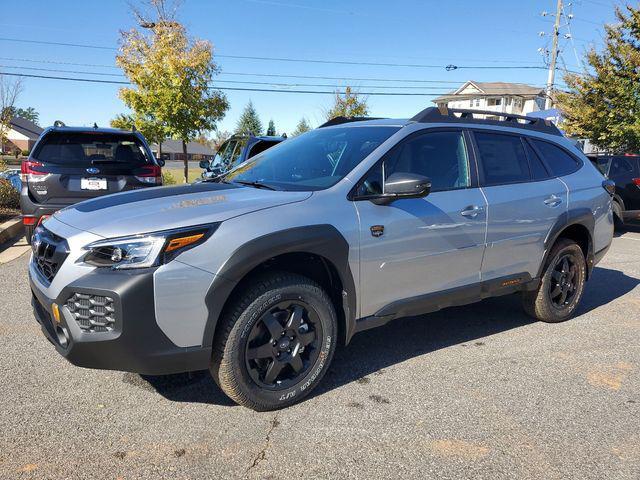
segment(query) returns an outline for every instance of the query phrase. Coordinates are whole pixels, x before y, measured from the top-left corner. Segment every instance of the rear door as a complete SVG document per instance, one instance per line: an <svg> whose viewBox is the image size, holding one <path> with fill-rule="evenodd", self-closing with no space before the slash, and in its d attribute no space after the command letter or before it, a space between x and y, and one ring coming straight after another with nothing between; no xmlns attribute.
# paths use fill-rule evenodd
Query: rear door
<svg viewBox="0 0 640 480"><path fill-rule="evenodd" d="M32 170L41 174L29 175L28 187L30 194L40 203L66 205L86 199L136 188L156 185L161 183L160 171L144 144L134 134L122 134L99 132L83 132L53 131L46 135L37 145L30 160L33 162Z"/></svg>
<svg viewBox="0 0 640 480"><path fill-rule="evenodd" d="M623 200L625 210L640 210L640 186L636 184L636 180L640 175L638 174L637 167L638 162L637 157L614 156L611 160L609 172L609 178L615 182L616 186L616 192Z"/></svg>
<svg viewBox="0 0 640 480"><path fill-rule="evenodd" d="M527 273L535 278L544 254L544 242L553 225L567 208L568 194L566 186L556 178L552 178L550 173L530 144L521 136L516 134L481 130L476 130L473 135L479 160L480 183L488 204L487 244L482 266L482 280L488 280Z"/></svg>

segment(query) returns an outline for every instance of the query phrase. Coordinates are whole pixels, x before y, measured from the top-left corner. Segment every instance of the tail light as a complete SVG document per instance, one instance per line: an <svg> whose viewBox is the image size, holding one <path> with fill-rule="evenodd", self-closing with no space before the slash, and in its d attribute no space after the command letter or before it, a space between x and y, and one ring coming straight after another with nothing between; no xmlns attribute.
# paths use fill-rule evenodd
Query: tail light
<svg viewBox="0 0 640 480"><path fill-rule="evenodd" d="M45 175L48 173L43 171L37 170L37 168L41 168L45 165L39 162L30 160L24 160L21 164L21 176L20 174L21 181L25 182L28 181L30 176L40 176Z"/></svg>
<svg viewBox="0 0 640 480"><path fill-rule="evenodd" d="M602 186L612 197L615 193L615 184L616 183L611 180L605 180L602 182Z"/></svg>
<svg viewBox="0 0 640 480"><path fill-rule="evenodd" d="M139 181L145 183L157 185L162 185L162 179L161 168L157 165L145 165L138 169L137 173L135 174L135 178Z"/></svg>
<svg viewBox="0 0 640 480"><path fill-rule="evenodd" d="M635 185L640 187L640 178L633 178L632 180Z"/></svg>
<svg viewBox="0 0 640 480"><path fill-rule="evenodd" d="M22 217L23 225L28 226L32 226L37 224L38 218L34 216L28 215L26 215Z"/></svg>
<svg viewBox="0 0 640 480"><path fill-rule="evenodd" d="M42 215L38 221L37 224L39 226L41 224L51 216L52 215Z"/></svg>

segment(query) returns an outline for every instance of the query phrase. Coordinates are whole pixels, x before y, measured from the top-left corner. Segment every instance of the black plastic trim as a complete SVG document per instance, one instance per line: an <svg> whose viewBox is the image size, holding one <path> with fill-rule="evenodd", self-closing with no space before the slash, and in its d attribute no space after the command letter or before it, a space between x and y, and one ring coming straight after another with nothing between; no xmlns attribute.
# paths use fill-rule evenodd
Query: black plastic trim
<svg viewBox="0 0 640 480"><path fill-rule="evenodd" d="M469 285L395 301L381 309L372 316L358 319L356 323L356 332L362 331L381 326L392 320L399 318L430 313L446 308L474 303L486 298L510 294L520 291L536 289L539 283L538 279L532 279L528 273L520 273Z"/></svg>
<svg viewBox="0 0 640 480"><path fill-rule="evenodd" d="M336 269L343 287L343 308L346 325L345 332L345 341L350 339L355 330L356 290L349 263L349 244L334 226L325 224L291 228L271 233L248 242L237 249L224 264L216 276L206 296L206 303L209 314L202 345L212 346L217 323L226 302L233 290L249 272L270 259L286 253L307 253L317 255L329 261Z"/></svg>

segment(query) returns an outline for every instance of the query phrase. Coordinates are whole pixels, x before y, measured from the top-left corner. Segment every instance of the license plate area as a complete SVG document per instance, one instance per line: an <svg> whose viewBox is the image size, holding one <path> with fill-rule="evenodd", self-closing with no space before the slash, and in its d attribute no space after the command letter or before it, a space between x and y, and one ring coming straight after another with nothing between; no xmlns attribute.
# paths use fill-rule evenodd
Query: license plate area
<svg viewBox="0 0 640 480"><path fill-rule="evenodd" d="M107 190L108 186L107 183L107 179L103 178L91 177L89 178L82 178L81 181L81 186L80 184L82 190Z"/></svg>

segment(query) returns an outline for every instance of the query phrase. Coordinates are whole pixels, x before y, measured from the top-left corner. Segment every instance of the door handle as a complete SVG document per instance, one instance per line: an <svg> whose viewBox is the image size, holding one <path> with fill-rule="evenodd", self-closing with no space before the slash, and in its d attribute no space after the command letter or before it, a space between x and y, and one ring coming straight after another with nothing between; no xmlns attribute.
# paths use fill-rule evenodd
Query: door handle
<svg viewBox="0 0 640 480"><path fill-rule="evenodd" d="M551 196L545 199L544 201L545 205L552 207L555 207L562 203L562 199L559 197L555 195L551 195Z"/></svg>
<svg viewBox="0 0 640 480"><path fill-rule="evenodd" d="M477 217L484 209L481 207L476 205L472 205L467 207L459 213L463 216L473 218Z"/></svg>

